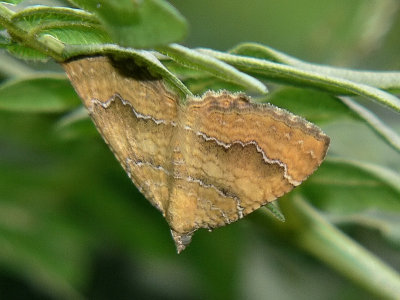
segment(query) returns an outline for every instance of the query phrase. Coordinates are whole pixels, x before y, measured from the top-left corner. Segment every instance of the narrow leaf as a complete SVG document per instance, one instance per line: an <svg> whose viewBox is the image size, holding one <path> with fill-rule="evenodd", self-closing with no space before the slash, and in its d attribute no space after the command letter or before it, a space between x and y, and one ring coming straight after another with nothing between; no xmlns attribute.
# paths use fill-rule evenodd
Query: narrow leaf
<svg viewBox="0 0 400 300"><path fill-rule="evenodd" d="M314 175L309 178L301 187L301 191L310 199L315 206L327 213L338 214L351 214L371 210L388 211L400 213L400 176L395 172L378 165L348 159L328 157Z"/></svg>
<svg viewBox="0 0 400 300"><path fill-rule="evenodd" d="M266 46L255 43L243 43L230 50L230 53L240 55L248 56L263 59L296 67L304 70L341 78L355 82L368 85L387 90L396 90L400 89L400 72L385 72L379 71L375 72L369 71L361 71L349 69L326 66L305 62Z"/></svg>
<svg viewBox="0 0 400 300"><path fill-rule="evenodd" d="M330 76L300 69L301 68L294 67L259 59L224 53L207 49L200 49L198 50L228 63L247 73L267 79L296 85L309 86L316 88L321 89L341 95L346 94L354 94L366 97L373 100L394 110L400 112L400 99L388 93L376 88L363 84L361 84L337 77Z"/></svg>
<svg viewBox="0 0 400 300"><path fill-rule="evenodd" d="M277 219L282 222L285 222L285 217L281 210L280 209L278 201L274 201L267 204L266 205L264 211L266 211L272 215Z"/></svg>
<svg viewBox="0 0 400 300"><path fill-rule="evenodd" d="M189 89L193 94L200 95L204 93L209 90L228 90L234 92L238 92L243 91L243 86L218 78L205 71L200 70L191 68L178 63L170 58L155 52L156 57L159 58L163 65L182 81Z"/></svg>
<svg viewBox="0 0 400 300"><path fill-rule="evenodd" d="M400 152L400 136L396 132L381 121L377 116L367 109L348 97L339 97L339 99L358 115L362 119L390 146L397 151Z"/></svg>
<svg viewBox="0 0 400 300"><path fill-rule="evenodd" d="M336 224L355 224L379 230L387 239L400 245L400 232L398 227L400 220L400 175L396 172L378 165L342 158L335 158L329 157L313 177L302 186L302 191L318 208L322 209L329 219Z"/></svg>
<svg viewBox="0 0 400 300"><path fill-rule="evenodd" d="M208 55L203 54L200 52L192 50L177 44L173 44L156 49L162 53L170 57L177 62L185 66L195 69L207 72L219 78L242 86L250 90L265 94L267 90L266 86L258 80L244 73L239 71L233 67Z"/></svg>
<svg viewBox="0 0 400 300"><path fill-rule="evenodd" d="M368 210L360 213L341 215L343 214L332 214L328 215L328 220L337 225L358 225L367 228L379 231L381 235L391 242L393 242L400 246L400 216L398 212L392 212L373 210Z"/></svg>
<svg viewBox="0 0 400 300"><path fill-rule="evenodd" d="M382 180L386 184L395 190L400 194L400 177L399 173L375 164L348 159L342 158L334 158L330 157L327 161L337 164L344 164L350 166L352 166L369 173L373 176Z"/></svg>

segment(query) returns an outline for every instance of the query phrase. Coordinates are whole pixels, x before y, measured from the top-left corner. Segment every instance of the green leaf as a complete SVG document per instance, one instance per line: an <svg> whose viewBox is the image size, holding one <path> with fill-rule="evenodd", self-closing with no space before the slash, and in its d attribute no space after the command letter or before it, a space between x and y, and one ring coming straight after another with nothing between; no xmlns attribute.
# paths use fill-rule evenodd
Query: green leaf
<svg viewBox="0 0 400 300"><path fill-rule="evenodd" d="M0 109L2 110L24 112L32 112L36 113L41 112L59 112L71 109L80 104L80 100L79 99L69 82L64 76L58 75L38 75L33 77L9 81L0 86Z"/></svg>
<svg viewBox="0 0 400 300"><path fill-rule="evenodd" d="M245 72L264 79L276 81L299 86L307 86L312 87L341 95L347 94L364 96L390 108L400 113L400 99L384 91L368 85L358 83L337 77L320 74L314 71L303 70L297 67L290 66L261 59L229 54L208 49L198 49L198 51L208 54L228 63Z"/></svg>
<svg viewBox="0 0 400 300"><path fill-rule="evenodd" d="M58 23L64 24L67 23L88 25L91 24L95 25L99 25L100 23L94 15L87 12L83 10L63 7L32 6L34 7L28 7L16 13L12 16L11 21L16 25L29 32L29 31L33 30L39 26L50 25L56 28Z"/></svg>
<svg viewBox="0 0 400 300"><path fill-rule="evenodd" d="M263 211L268 213L270 214L277 219L282 222L285 222L285 217L281 210L280 209L278 201L273 201L275 202L270 202L265 205L265 208L262 208Z"/></svg>
<svg viewBox="0 0 400 300"><path fill-rule="evenodd" d="M15 52L10 46L10 53L14 54L18 57L29 59L44 59L44 55L48 55L61 62L62 58L61 53L62 53L63 45L52 37L45 36L39 37L44 40L42 42L38 41L36 37L29 34L24 30L18 26L15 25L11 20L12 16L15 15L15 12L5 7L4 5L0 4L0 24L4 26L7 29L8 33L16 43L17 49ZM35 51L30 50L35 48Z"/></svg>
<svg viewBox="0 0 400 300"><path fill-rule="evenodd" d="M154 52L154 55L159 59L162 64L182 80L188 79L199 78L210 77L210 76L207 72L200 70L194 69L182 64L180 64L169 57L162 54L158 52Z"/></svg>
<svg viewBox="0 0 400 300"><path fill-rule="evenodd" d="M342 215L336 214L332 214L328 215L329 220L336 225L358 225L367 228L379 231L380 234L388 240L393 243L395 243L400 246L400 216L398 212L393 212L373 210L369 210L358 213Z"/></svg>
<svg viewBox="0 0 400 300"><path fill-rule="evenodd" d="M389 127L382 121L373 113L350 98L348 97L339 97L339 99L361 118L364 121L390 146L397 151L400 152L400 136L393 129Z"/></svg>
<svg viewBox="0 0 400 300"><path fill-rule="evenodd" d="M382 72L360 71L342 68L340 68L315 64L305 62L276 50L266 46L255 43L243 43L228 51L233 54L248 56L267 60L292 66L297 67L304 70L341 78L359 83L373 86L381 89L390 90L400 90L400 72Z"/></svg>
<svg viewBox="0 0 400 300"><path fill-rule="evenodd" d="M69 23L58 23L44 26L40 26L36 28L33 32L38 38L40 42L42 40L39 38L49 35L55 38L64 44L81 45L94 44L98 44L107 43L111 41L108 35L100 26L94 25L73 24Z"/></svg>
<svg viewBox="0 0 400 300"><path fill-rule="evenodd" d="M334 163L341 164L345 164L361 170L370 174L380 180L384 182L390 187L394 189L398 193L400 193L400 177L399 173L376 164L348 159L342 158L330 158L329 160Z"/></svg>
<svg viewBox="0 0 400 300"><path fill-rule="evenodd" d="M126 47L141 48L152 47L182 40L186 33L186 24L184 18L169 4L162 0L146 0L138 1L124 0L120 1L102 0L70 0L70 2L80 7L97 15L114 40L114 42Z"/></svg>
<svg viewBox="0 0 400 300"><path fill-rule="evenodd" d="M400 176L396 173L392 171L376 165L349 160L336 158L328 158L315 173L301 187L301 191L320 209L327 213L343 215L363 212L364 211L375 210L400 213Z"/></svg>
<svg viewBox="0 0 400 300"><path fill-rule="evenodd" d="M41 51L31 48L30 47L15 43L13 43L9 45L8 44L6 48L9 53L18 58L26 60L33 60L46 61L50 58Z"/></svg>
<svg viewBox="0 0 400 300"><path fill-rule="evenodd" d="M174 61L169 58L162 55L156 55L160 60L162 64L176 76L186 85L193 94L200 95L204 93L209 90L227 90L235 92L243 91L243 86L238 85L216 77L211 75L207 72L187 67Z"/></svg>
<svg viewBox="0 0 400 300"><path fill-rule="evenodd" d="M339 224L355 224L378 230L388 239L392 242L400 244L400 234L398 227L400 216L400 177L398 173L380 166L369 163L340 158L328 158L314 175L302 185L301 190L313 204L323 211L329 218L333 222Z"/></svg>
<svg viewBox="0 0 400 300"><path fill-rule="evenodd" d="M101 27L99 22L95 16L82 10L78 9L55 7L29 7L13 15L11 19L12 23L28 33L26 34L33 36L39 40L46 35L50 35L62 42L68 44L93 44L106 43L111 41L106 31Z"/></svg>
<svg viewBox="0 0 400 300"><path fill-rule="evenodd" d="M267 89L265 85L253 77L241 72L229 65L212 57L176 44L172 44L167 46L156 48L162 53L170 57L177 62L187 67L207 72L223 80L231 82L237 85L240 85L249 90L255 91L263 94L267 93Z"/></svg>
<svg viewBox="0 0 400 300"><path fill-rule="evenodd" d="M359 118L345 105L336 97L325 92L309 89L304 89L292 87L284 87L273 92L266 99L266 101L299 115L314 123L321 124L329 122L336 121L341 118L351 117L359 120Z"/></svg>

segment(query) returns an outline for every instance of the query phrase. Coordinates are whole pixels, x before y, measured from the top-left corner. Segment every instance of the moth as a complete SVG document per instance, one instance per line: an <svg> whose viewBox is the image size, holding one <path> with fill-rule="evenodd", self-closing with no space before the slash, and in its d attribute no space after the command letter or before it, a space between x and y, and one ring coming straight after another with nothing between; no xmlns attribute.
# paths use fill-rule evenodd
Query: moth
<svg viewBox="0 0 400 300"><path fill-rule="evenodd" d="M179 253L189 244L194 232L201 228L213 229L237 221L253 211L287 193L302 182L317 169L325 157L330 139L316 126L300 117L269 104L255 104L244 94L233 94L229 92L207 92L201 97L192 97L182 104L177 94L167 88L162 79L150 74L146 68L138 66L133 60L119 60L104 56L81 58L65 62L63 66L76 91L81 98L98 130L132 181L141 192L163 215L170 226L172 235Z"/></svg>

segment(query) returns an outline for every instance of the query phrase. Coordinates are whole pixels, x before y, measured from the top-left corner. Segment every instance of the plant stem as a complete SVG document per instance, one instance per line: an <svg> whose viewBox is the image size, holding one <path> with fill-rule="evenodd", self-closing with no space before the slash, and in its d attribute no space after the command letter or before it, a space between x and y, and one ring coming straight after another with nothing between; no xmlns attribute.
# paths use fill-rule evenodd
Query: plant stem
<svg viewBox="0 0 400 300"><path fill-rule="evenodd" d="M19 41L23 45L37 50L50 56L58 61L63 61L63 57L62 53L64 45L50 36L44 36L40 37L40 41L36 39L36 37L31 35L27 32L17 26L13 23L11 19L14 13L14 12L5 7L4 5L0 4L0 24L6 28L8 32L14 39Z"/></svg>
<svg viewBox="0 0 400 300"><path fill-rule="evenodd" d="M297 193L288 201L279 202L286 217L287 222L283 225L277 224L283 229L288 228L295 243L336 270L376 295L386 298L395 299L400 299L400 275L393 269L367 250L329 223L310 205Z"/></svg>

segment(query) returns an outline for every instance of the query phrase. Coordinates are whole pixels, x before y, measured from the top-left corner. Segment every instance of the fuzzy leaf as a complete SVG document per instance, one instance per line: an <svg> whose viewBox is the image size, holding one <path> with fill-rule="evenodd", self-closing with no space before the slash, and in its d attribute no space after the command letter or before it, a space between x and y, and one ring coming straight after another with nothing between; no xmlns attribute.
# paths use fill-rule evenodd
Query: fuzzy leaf
<svg viewBox="0 0 400 300"><path fill-rule="evenodd" d="M261 59L229 54L224 53L207 49L197 49L200 51L228 63L245 72L251 74L260 78L303 87L306 86L324 90L339 95L357 95L366 97L400 113L400 99L393 95L377 88L338 77L318 73L314 71L304 70L300 68L281 64Z"/></svg>
<svg viewBox="0 0 400 300"><path fill-rule="evenodd" d="M400 72L380 72L362 71L326 66L315 64L305 62L276 50L266 46L254 43L242 43L230 50L230 53L247 56L259 58L297 67L307 71L315 72L326 75L338 77L359 83L373 86L381 89L390 90L400 90Z"/></svg>
<svg viewBox="0 0 400 300"><path fill-rule="evenodd" d="M83 10L64 7L31 6L33 7L28 7L14 14L11 19L14 24L18 26L27 31L33 30L39 26L50 25L56 28L58 23L65 24L65 23L78 24L92 24L99 25L99 22L95 16Z"/></svg>
<svg viewBox="0 0 400 300"><path fill-rule="evenodd" d="M39 41L44 35L49 35L66 44L97 44L110 42L111 40L94 15L78 9L54 7L29 7L13 15L11 19L14 25L27 32L28 35L35 36Z"/></svg>
<svg viewBox="0 0 400 300"><path fill-rule="evenodd" d="M37 28L35 33L39 38L44 36L49 35L55 38L61 42L65 44L80 45L95 44L99 44L106 43L111 41L107 33L103 31L101 27L95 25L87 26L89 25L75 24L66 23L62 24L53 24L58 27L53 27L53 25L41 26Z"/></svg>
<svg viewBox="0 0 400 300"><path fill-rule="evenodd" d="M197 70L201 70L210 73L218 78L244 87L247 89L255 91L263 94L267 93L267 89L265 85L256 79L242 72L227 64L212 57L176 44L172 44L164 47L158 48L159 51L175 60L177 62L183 65Z"/></svg>
<svg viewBox="0 0 400 300"><path fill-rule="evenodd" d="M243 91L243 86L227 81L211 75L208 72L196 69L190 68L177 62L163 56L158 55L163 65L182 81L189 89L192 93L197 95L201 95L209 90L228 90L232 92L236 92Z"/></svg>

